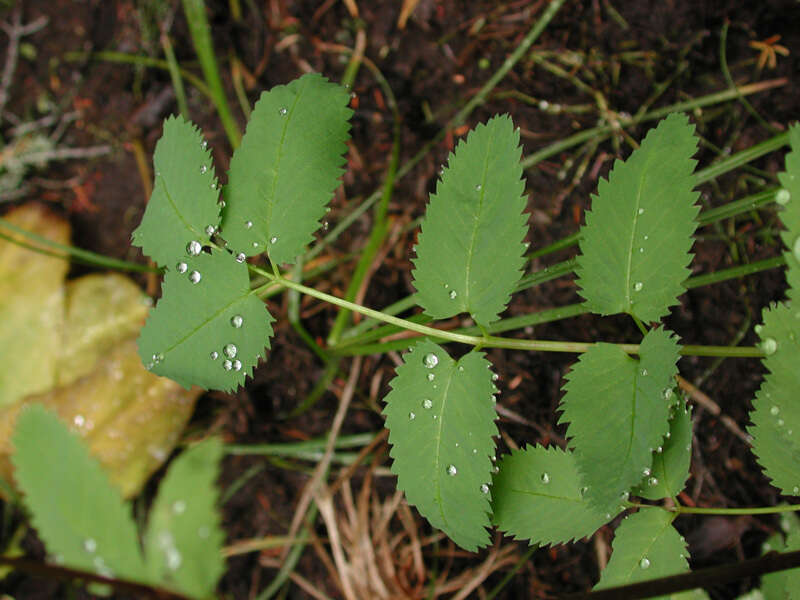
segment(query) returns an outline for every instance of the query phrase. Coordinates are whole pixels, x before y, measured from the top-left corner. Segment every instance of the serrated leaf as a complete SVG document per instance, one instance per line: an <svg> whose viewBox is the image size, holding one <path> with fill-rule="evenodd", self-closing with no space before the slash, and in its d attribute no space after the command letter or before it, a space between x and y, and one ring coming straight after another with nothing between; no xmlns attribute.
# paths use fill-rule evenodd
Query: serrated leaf
<svg viewBox="0 0 800 600"><path fill-rule="evenodd" d="M221 552L224 537L217 508L218 492L216 485L222 453L222 445L219 440L212 438L200 443L184 452L173 462L160 486L150 514L145 540L146 560L152 579L161 581L193 597L211 597L226 565Z"/></svg>
<svg viewBox="0 0 800 600"><path fill-rule="evenodd" d="M596 344L583 354L566 377L565 394L561 404L562 415L560 422L570 423L567 432L584 485L588 487L586 498L605 513L618 504L620 497L638 483L651 467L653 449L662 444L668 429L669 405L663 390L670 388L677 369L678 343L664 328L651 330L641 342L639 360L629 357L619 346L602 343Z"/></svg>
<svg viewBox="0 0 800 600"><path fill-rule="evenodd" d="M663 444L657 447L652 456L652 470L651 475L645 477L642 483L631 492L635 495L652 500L675 497L681 492L688 477L691 457L692 431L691 413L682 399L669 422L669 433ZM668 388L670 397L672 396L672 388Z"/></svg>
<svg viewBox="0 0 800 600"><path fill-rule="evenodd" d="M786 155L785 163L786 171L778 175L785 192L778 192L777 198L783 206L783 210L779 215L787 230L781 233L781 237L788 250L784 255L787 265L786 275L789 286L786 296L795 301L800 293L800 124L794 124L790 129L790 142L792 150Z"/></svg>
<svg viewBox="0 0 800 600"><path fill-rule="evenodd" d="M485 125L479 124L456 148L429 203L416 249L417 256L413 273L418 302L429 315L437 319L448 318L461 312L469 312L478 324L490 324L505 309L515 285L521 276L524 258L527 216L522 213L526 203L520 158L519 135L508 115L493 117Z"/></svg>
<svg viewBox="0 0 800 600"><path fill-rule="evenodd" d="M601 180L590 211L586 211L586 223L581 229L580 254L576 270L578 286L589 310L603 315L627 312L647 322L657 320L669 313L669 307L677 303L677 297L685 291L683 283L690 273L688 267L696 216L699 209L695 204L697 193L692 191L696 181L692 175L696 161L691 159L697 149L697 140L693 134L694 128L683 114L671 114L647 134L640 147L624 162L617 160L607 180Z"/></svg>
<svg viewBox="0 0 800 600"><path fill-rule="evenodd" d="M186 254L188 244L193 241L205 246L211 238L206 228L217 228L220 218L220 207L217 202L219 195L210 154L199 130L180 116L173 116L164 121L162 136L157 143L153 159L155 174L152 194L139 227L132 233L133 244L142 248L143 252L162 266L173 266L180 256Z"/></svg>
<svg viewBox="0 0 800 600"><path fill-rule="evenodd" d="M154 373L168 377L186 387L197 385L207 389L232 390L243 383L246 375L250 375L259 358L264 356L264 347L269 348L269 339L273 333L271 325L273 318L262 301L250 291L247 264L237 262L228 252L214 250L209 254L204 252L196 256L185 256L185 272L168 268L162 284L162 297L150 314L139 338L139 354L144 364ZM193 273L198 273L201 279L195 284L192 279Z"/></svg>
<svg viewBox="0 0 800 600"><path fill-rule="evenodd" d="M787 304L781 304L763 311L763 325L757 327L765 352L771 352L761 361L768 372L755 398L750 416L753 425L748 428L748 432L753 438L752 449L768 478L784 495L800 495L800 412L797 391L800 387L800 371L797 367L797 358L800 353L800 311Z"/></svg>
<svg viewBox="0 0 800 600"><path fill-rule="evenodd" d="M493 478L492 494L493 522L501 530L519 539L529 539L531 544L563 544L592 534L601 526L610 520L614 515L600 512L585 499L581 491L582 483L572 454L555 447L546 448L538 446L514 451L502 459L498 465L499 471Z"/></svg>
<svg viewBox="0 0 800 600"><path fill-rule="evenodd" d="M140 552L136 529L128 506L110 482L106 474L77 436L69 431L56 416L39 405L30 405L19 416L13 437L15 478L25 497L25 503L32 514L32 522L49 553L60 564L104 575L146 581L146 572Z"/></svg>
<svg viewBox="0 0 800 600"><path fill-rule="evenodd" d="M349 98L346 89L313 72L263 93L255 106L240 146L233 155L224 192L226 206L223 212L222 234L232 248L249 256L268 251L270 258L277 264L293 262L312 239L341 176L352 111L347 106Z"/></svg>
<svg viewBox="0 0 800 600"><path fill-rule="evenodd" d="M404 364L398 367L396 376L390 383L392 390L386 397L386 426L390 432L392 470L398 477L397 487L405 492L406 497L433 526L442 530L461 547L473 551L489 542L488 532L490 505L489 485L495 445L492 436L497 435L490 364L480 352L472 351L455 362L438 344L425 340L417 343L404 357Z"/></svg>
<svg viewBox="0 0 800 600"><path fill-rule="evenodd" d="M625 518L617 529L613 543L611 559L601 575L601 579L594 589L601 589L625 585L645 580L658 578L687 572L689 568L687 561L688 553L685 542L672 525L675 514L656 508L642 510Z"/></svg>

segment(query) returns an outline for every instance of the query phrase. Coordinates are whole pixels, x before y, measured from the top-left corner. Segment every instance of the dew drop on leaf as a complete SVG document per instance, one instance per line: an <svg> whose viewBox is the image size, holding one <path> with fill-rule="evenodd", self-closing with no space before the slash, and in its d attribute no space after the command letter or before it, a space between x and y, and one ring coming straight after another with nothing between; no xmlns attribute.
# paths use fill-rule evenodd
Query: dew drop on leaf
<svg viewBox="0 0 800 600"><path fill-rule="evenodd" d="M651 474L651 469L649 468L644 468L642 472L644 477L650 476Z"/></svg>
<svg viewBox="0 0 800 600"><path fill-rule="evenodd" d="M208 225L205 229L205 231L208 236L212 236L216 231L216 227L212 225Z"/></svg>
<svg viewBox="0 0 800 600"><path fill-rule="evenodd" d="M644 208L639 208L637 212L638 212L639 216L640 215L644 214L645 211Z"/></svg>
<svg viewBox="0 0 800 600"><path fill-rule="evenodd" d="M252 228L253 224L252 221L247 220L244 224L245 229L249 229Z"/></svg>
<svg viewBox="0 0 800 600"><path fill-rule="evenodd" d="M643 557L640 561L638 566L642 569L646 569L650 567L650 561L647 557Z"/></svg>
<svg viewBox="0 0 800 600"><path fill-rule="evenodd" d="M451 464L447 467L447 474L451 476L455 476L457 473L457 469L455 465Z"/></svg>
<svg viewBox="0 0 800 600"><path fill-rule="evenodd" d="M181 274L186 272L188 268L188 267L187 263L183 262L179 262L176 266L176 271Z"/></svg>
<svg viewBox="0 0 800 600"><path fill-rule="evenodd" d="M223 351L226 357L232 359L236 357L238 351L237 347L233 344L228 344L224 346Z"/></svg>
<svg viewBox="0 0 800 600"><path fill-rule="evenodd" d="M409 412L409 420L414 420L416 418L416 414L412 411L413 412Z"/></svg>
<svg viewBox="0 0 800 600"><path fill-rule="evenodd" d="M790 192L786 189L779 189L775 196L775 202L781 205L787 205L791 198Z"/></svg>
<svg viewBox="0 0 800 600"><path fill-rule="evenodd" d="M200 272L195 270L191 272L189 276L189 281L190 279L191 283L195 284L199 283L202 277Z"/></svg>
<svg viewBox="0 0 800 600"><path fill-rule="evenodd" d="M243 324L243 317L240 315L234 315L231 319L231 325L235 328L241 328Z"/></svg>
<svg viewBox="0 0 800 600"><path fill-rule="evenodd" d="M648 371L646 369L642 369L641 371L641 375L643 376L647 376L648 375Z"/></svg>
<svg viewBox="0 0 800 600"><path fill-rule="evenodd" d="M663 390L662 395L665 401L669 401L673 395L673 391L671 387L668 387Z"/></svg>
<svg viewBox="0 0 800 600"><path fill-rule="evenodd" d="M94 553L97 549L97 545L96 541L92 538L86 538L83 542L83 547L86 552L90 553Z"/></svg>
<svg viewBox="0 0 800 600"><path fill-rule="evenodd" d="M179 568L182 562L182 558L180 552L176 549L174 547L170 547L166 553L166 560L167 566L170 570L175 571Z"/></svg>
<svg viewBox="0 0 800 600"><path fill-rule="evenodd" d="M215 360L217 359L219 355L218 352L214 351L213 350L210 354L210 356L211 360Z"/></svg>
<svg viewBox="0 0 800 600"><path fill-rule="evenodd" d="M241 263L242 263L245 261L246 257L244 253L238 253L235 258L236 262Z"/></svg>
<svg viewBox="0 0 800 600"><path fill-rule="evenodd" d="M425 409L431 409L432 407L432 402L430 399L426 398L422 400L422 407Z"/></svg>
<svg viewBox="0 0 800 600"><path fill-rule="evenodd" d="M278 240L277 236L272 236L269 241L270 243L274 245Z"/></svg>
<svg viewBox="0 0 800 600"><path fill-rule="evenodd" d="M288 113L288 109L285 107L281 107L278 112L280 116L286 116Z"/></svg>
<svg viewBox="0 0 800 600"><path fill-rule="evenodd" d="M208 144L207 140L203 140L200 145L203 150L206 150L208 146Z"/></svg>
<svg viewBox="0 0 800 600"><path fill-rule="evenodd" d="M482 185L481 184L477 184L475 187L475 191L480 191L482 189Z"/></svg>
<svg viewBox="0 0 800 600"><path fill-rule="evenodd" d="M762 342L760 346L762 350L766 355L770 355L774 354L777 350L777 343L775 339L770 337L766 337Z"/></svg>
<svg viewBox="0 0 800 600"><path fill-rule="evenodd" d="M800 260L800 237L798 237L795 241L793 245L793 251L794 257L798 260Z"/></svg>
<svg viewBox="0 0 800 600"><path fill-rule="evenodd" d="M195 240L191 240L187 245L186 250L188 254L192 256L196 256L200 254L202 247L199 242Z"/></svg>
<svg viewBox="0 0 800 600"><path fill-rule="evenodd" d="M548 473L546 472L541 475L541 480L543 484L549 484L550 481L550 477Z"/></svg>
<svg viewBox="0 0 800 600"><path fill-rule="evenodd" d="M429 373L427 376L427 380L429 381L433 381L435 379L435 375L433 373Z"/></svg>
<svg viewBox="0 0 800 600"><path fill-rule="evenodd" d="M205 165L201 165L200 169L200 173L203 174L204 174L208 171L208 167Z"/></svg>
<svg viewBox="0 0 800 600"><path fill-rule="evenodd" d="M427 368L432 368L436 367L439 361L438 356L433 353L429 353L424 356L423 361L423 365Z"/></svg>
<svg viewBox="0 0 800 600"><path fill-rule="evenodd" d="M183 500L175 500L172 505L172 512L177 515L184 513L186 509L186 502Z"/></svg>
<svg viewBox="0 0 800 600"><path fill-rule="evenodd" d="M229 371L232 369L232 363L231 361L226 359L223 363L222 365L224 370Z"/></svg>
<svg viewBox="0 0 800 600"><path fill-rule="evenodd" d="M497 381L499 379L499 375L497 373L493 373L491 378L493 382L494 381Z"/></svg>
<svg viewBox="0 0 800 600"><path fill-rule="evenodd" d="M779 413L779 407L777 406L772 406L770 409L770 414L774 416L777 416Z"/></svg>
<svg viewBox="0 0 800 600"><path fill-rule="evenodd" d="M634 291L641 291L643 287L643 283L641 282L636 282L633 287Z"/></svg>
<svg viewBox="0 0 800 600"><path fill-rule="evenodd" d="M78 414L73 418L73 422L75 426L80 427L84 426L85 422L85 419L83 415Z"/></svg>
<svg viewBox="0 0 800 600"><path fill-rule="evenodd" d="M242 365L241 361L237 359L233 361L232 366L234 371L240 371L242 367Z"/></svg>
<svg viewBox="0 0 800 600"><path fill-rule="evenodd" d="M658 485L658 479L655 477L650 477L648 480L648 484L651 486L655 486Z"/></svg>
<svg viewBox="0 0 800 600"><path fill-rule="evenodd" d="M452 301L453 300L457 297L457 293L455 290L451 290L449 293L449 297Z"/></svg>
<svg viewBox="0 0 800 600"><path fill-rule="evenodd" d="M489 486L485 483L483 484L481 484L480 489L481 493L486 494L488 494L489 490Z"/></svg>

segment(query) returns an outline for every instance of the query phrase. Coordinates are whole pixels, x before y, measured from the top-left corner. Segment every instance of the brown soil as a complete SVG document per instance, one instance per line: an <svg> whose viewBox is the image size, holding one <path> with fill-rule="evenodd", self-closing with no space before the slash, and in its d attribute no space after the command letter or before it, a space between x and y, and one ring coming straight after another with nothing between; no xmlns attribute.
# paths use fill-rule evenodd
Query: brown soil
<svg viewBox="0 0 800 600"><path fill-rule="evenodd" d="M20 60L6 109L22 119L39 118L44 100L82 115L66 132L61 144L77 147L110 142L114 151L103 159L54 163L34 176L47 180L28 196L46 200L70 218L77 246L114 257L144 261L129 242L147 201L135 153L141 147L149 163L163 117L177 111L168 72L69 56L69 52L109 50L162 57L158 28L174 10L170 36L181 65L200 74L179 2L154 17L156 0L27 0L22 3L25 22L47 14L48 27L28 39L36 55ZM366 56L376 62L397 97L402 123L401 164L416 153L502 64L536 20L546 2L533 0L495 1L422 0L404 30L398 29L399 2L358 2L361 22L350 17L345 2L243 1L241 21L232 19L227 2L207 0L216 50L230 98L240 124L245 123L234 97L228 58L235 53L252 76L246 93L251 104L262 90L290 80L310 68L338 81L346 67L341 54L326 49L325 43L353 47L358 24L366 30ZM661 106L725 89L719 54L720 29L729 21L727 61L738 84L786 76L786 85L748 98L754 108L771 126L782 129L797 116L800 19L794 2L569 1L535 44L534 50L579 53L586 62L573 72L606 99L611 110L634 114L661 82L670 82L653 106ZM312 409L293 419L285 416L309 394L324 367L287 323L284 301L272 298L269 309L278 319L269 359L245 388L230 396L212 392L203 397L187 434L220 433L231 443L273 443L318 437L327 433L344 381L340 376ZM557 113L539 108L539 103L594 106L594 98L526 57L500 83L491 98L467 119L470 126L496 113L509 112L522 130L525 155L596 123L599 113ZM767 506L779 501L745 444L716 417L699 407L695 409L696 444L687 498L701 506ZM751 344L762 307L783 297L784 274L771 271L687 292L667 322L687 344L730 344L740 329L747 330L741 344ZM574 356L494 351L488 353L500 374L501 405L525 420L499 419L500 430L518 445L559 439L565 430L555 424L563 377ZM303 471L256 457L228 457L220 486L225 490L250 468L261 467L223 506L228 542L285 533L306 478L308 463L292 463ZM564 166L584 158L571 149L543 161L526 173L533 249L575 232L599 177L606 175L615 156L631 152L625 143L602 142L588 163L585 175L571 185L574 167L561 177ZM390 156L393 118L375 78L363 67L357 77L349 170L333 203L331 225L380 185ZM538 550L498 596L504 598L550 598L588 589L598 580L598 554L610 548L614 528L605 526L591 542ZM775 214L763 211L700 232L693 268L704 273L778 254ZM694 567L723 564L759 555L762 541L778 526L774 517L736 521L683 518L676 524L690 542ZM762 374L759 361L686 358L680 362L681 376L696 383L742 428ZM697 157L702 167L716 158L715 148L734 153L770 137L768 130L735 101L693 114L705 143ZM378 411L395 365L390 355L365 357L356 396L342 433L379 432L383 423ZM405 224L421 215L437 172L458 133L452 132L397 184L390 208L391 217ZM557 340L631 340L637 333L629 319L584 316L507 334ZM410 258L414 234L401 234L372 279L363 304L380 308L410 293ZM715 206L770 186L782 164L782 152L752 162L753 172L738 171L702 187L707 206ZM219 593L226 598L252 598L277 572L259 563L279 555L266 550L231 559ZM571 278L561 278L515 296L509 314L520 314L579 301ZM190 111L213 147L219 173L228 165L231 149L210 101L188 86ZM66 586L13 573L0 586L16 598L64 597ZM446 540L424 549L427 566L448 564L453 574L473 568L487 556L456 552ZM333 598L342 593L313 550L306 550L296 571ZM747 43L778 34L791 56L778 56L776 69L756 67L757 52ZM304 325L323 340L335 314L331 308L304 302ZM330 255L358 252L369 233L370 220L364 217L338 240ZM346 262L314 286L342 295L353 267ZM713 598L732 598L758 583L746 580L709 591ZM393 495L394 478L379 477L374 485L377 499ZM574 255L573 249L545 258L537 268ZM412 511L420 536L431 535L430 527ZM502 580L503 571L491 575L482 587L487 591ZM521 556L526 546L497 535L497 544L517 546ZM31 536L25 546L39 557L42 550ZM293 584L288 598L311 597ZM641 139L647 126L629 129L632 139ZM355 472L354 491L364 482L364 471ZM384 444L377 463L390 464ZM519 92L536 99L532 105L520 99ZM320 520L316 533L328 535ZM718 544L702 543L717 534ZM59 180L70 184L51 190Z"/></svg>

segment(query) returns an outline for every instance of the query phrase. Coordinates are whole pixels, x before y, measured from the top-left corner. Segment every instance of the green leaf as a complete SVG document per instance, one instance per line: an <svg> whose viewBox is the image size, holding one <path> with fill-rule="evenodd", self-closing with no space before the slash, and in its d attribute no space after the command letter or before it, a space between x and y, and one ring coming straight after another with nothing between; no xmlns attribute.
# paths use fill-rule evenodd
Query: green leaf
<svg viewBox="0 0 800 600"><path fill-rule="evenodd" d="M386 396L386 426L390 432L391 455L394 460L392 470L398 477L397 487L404 491L407 498L432 525L444 531L451 539L464 548L473 551L489 542L489 535L485 527L489 526L490 498L489 489L494 451L493 437L496 433L491 365L481 353L472 351L456 362L438 344L425 340L416 344L404 357L405 361L390 384L392 391Z"/></svg>
<svg viewBox="0 0 800 600"><path fill-rule="evenodd" d="M546 448L539 446L514 451L499 463L499 472L493 477L493 521L499 529L519 539L529 539L531 544L562 544L590 535L612 518L613 514L600 512L585 500L581 491L581 480L572 454L555 447Z"/></svg>
<svg viewBox="0 0 800 600"><path fill-rule="evenodd" d="M223 212L222 234L234 250L249 256L259 254L267 250L272 261L279 264L293 262L312 239L341 176L352 111L347 106L350 97L345 89L317 74L307 74L286 85L277 86L262 94L253 111L240 147L234 152L224 192L226 206Z"/></svg>
<svg viewBox="0 0 800 600"><path fill-rule="evenodd" d="M13 457L16 480L25 497L25 502L32 514L32 523L56 563L106 576L115 576L134 580L147 581L146 571L139 548L137 533L128 505L124 503L118 490L110 484L108 477L77 436L69 431L55 415L34 403L19 415L13 441L16 451Z"/></svg>
<svg viewBox="0 0 800 600"><path fill-rule="evenodd" d="M781 517L781 527L786 533L786 546L785 551L790 552L800 550L800 523L795 513L784 513ZM800 597L800 568L797 568L785 571L785 597L795 599Z"/></svg>
<svg viewBox="0 0 800 600"><path fill-rule="evenodd" d="M611 559L602 573L600 581L593 589L600 589L625 585L645 580L658 578L683 573L688 571L686 543L672 525L675 514L656 508L642 510L625 518L617 529L613 543Z"/></svg>
<svg viewBox="0 0 800 600"><path fill-rule="evenodd" d="M790 287L787 291L787 296L794 301L800 293L800 124L795 124L790 129L790 141L792 150L786 156L785 162L786 171L778 176L785 191L779 191L776 199L783 207L780 217L787 230L781 233L782 239L789 250L784 253L787 265L786 277Z"/></svg>
<svg viewBox="0 0 800 600"><path fill-rule="evenodd" d="M657 447L653 454L652 463L652 472L650 476L646 476L641 484L632 491L634 495L653 500L675 497L681 492L688 477L691 457L692 429L691 412L683 400L675 408L669 424L669 432L663 444ZM669 398L674 397L672 388L667 388Z"/></svg>
<svg viewBox="0 0 800 600"><path fill-rule="evenodd" d="M647 134L640 147L624 162L617 161L607 180L601 180L597 195L593 197L592 210L586 212L586 223L581 229L580 254L576 271L578 275L577 284L589 310L605 315L626 312L646 321L656 321L667 314L684 290L683 283L690 273L688 267L696 216L699 209L695 204L697 193L692 191L695 184L692 175L696 161L691 159L697 148L694 128L683 114L672 114Z"/></svg>
<svg viewBox="0 0 800 600"><path fill-rule="evenodd" d="M223 451L219 440L212 438L198 444L185 451L173 462L160 486L150 514L145 540L147 564L153 580L162 581L188 595L205 598L212 596L218 581L224 572L225 566L221 550L224 538L217 509L218 491L215 484Z"/></svg>
<svg viewBox="0 0 800 600"><path fill-rule="evenodd" d="M442 175L436 194L432 194L421 230L414 260L414 285L418 292L417 301L429 315L437 319L447 318L462 312L469 312L478 323L485 325L497 320L499 313L505 309L515 285L521 277L524 258L527 215L522 213L526 203L520 162L519 132L515 131L510 117L505 115L491 118L486 125L480 124L457 147Z"/></svg>
<svg viewBox="0 0 800 600"><path fill-rule="evenodd" d="M763 600L786 600L789 596L786 595L786 588L788 571L778 571L763 575L761 579L761 591ZM762 555L772 551L782 552L786 550L786 544L783 537L780 533L776 533L769 537L762 547Z"/></svg>
<svg viewBox="0 0 800 600"><path fill-rule="evenodd" d="M152 194L139 227L133 233L133 242L161 266L174 266L181 256L188 255L188 245L193 241L203 246L210 241L210 231L218 226L220 207L217 201L219 195L210 154L199 130L179 116L166 119L163 126L163 134L156 146L154 157L155 178Z"/></svg>
<svg viewBox="0 0 800 600"><path fill-rule="evenodd" d="M639 360L629 357L619 346L601 343L595 345L585 352L567 376L566 392L561 405L563 412L560 422L569 422L568 435L584 485L588 487L586 498L604 512L614 512L610 509L620 503L620 497L647 475L651 468L653 449L662 444L668 430L669 403L665 398L665 390L671 388L678 358L678 343L664 328L651 330L641 342Z"/></svg>
<svg viewBox="0 0 800 600"><path fill-rule="evenodd" d="M800 406L796 393L800 386L800 371L797 367L797 358L800 353L800 312L787 304L781 304L764 310L763 317L764 324L756 327L762 341L761 345L767 355L762 361L768 372L756 396L750 418L753 424L747 431L753 438L752 449L768 478L784 495L800 495Z"/></svg>
<svg viewBox="0 0 800 600"><path fill-rule="evenodd" d="M269 348L269 339L273 332L271 325L273 319L262 301L250 291L248 268L225 251L213 251L185 258L186 269L167 269L162 286L162 297L150 314L139 337L139 353L145 366L157 374L169 377L184 386L198 385L204 388L230 391L242 384L264 354L264 347ZM200 274L200 280L194 284L192 280L192 273Z"/></svg>

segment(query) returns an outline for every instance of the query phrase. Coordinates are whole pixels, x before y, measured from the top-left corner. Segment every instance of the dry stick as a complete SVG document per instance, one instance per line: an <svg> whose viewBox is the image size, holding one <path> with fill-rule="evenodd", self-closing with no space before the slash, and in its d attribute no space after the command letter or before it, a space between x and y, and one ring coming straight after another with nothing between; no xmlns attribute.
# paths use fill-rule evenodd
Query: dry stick
<svg viewBox="0 0 800 600"><path fill-rule="evenodd" d="M679 386L685 392L690 395L693 400L711 413L719 418L723 425L746 444L749 445L753 442L751 436L742 431L736 423L730 416L722 414L721 407L707 395L682 377L678 376L677 378Z"/></svg>
<svg viewBox="0 0 800 600"><path fill-rule="evenodd" d="M323 496L315 493L315 500L321 514L325 522L329 537L331 550L340 578L342 586L341 588L345 598L348 600L358 600L350 580L350 572L352 570L346 561L342 547L338 528L336 522L333 507L332 498L327 494Z"/></svg>
<svg viewBox="0 0 800 600"><path fill-rule="evenodd" d="M289 576L293 582L294 582L307 593L318 600L331 600L328 596L319 591L316 586L300 575L292 571ZM261 558L260 562L262 566L274 568L279 568L281 565L279 560L275 559Z"/></svg>
<svg viewBox="0 0 800 600"><path fill-rule="evenodd" d="M2 76L0 79L0 114L2 114L9 97L9 90L17 64L19 44L20 39L25 36L34 33L45 26L48 22L48 18L43 16L26 25L21 25L21 8L19 3L15 8L12 14L12 22L0 24L0 27L5 31L9 38L9 42L4 66Z"/></svg>
<svg viewBox="0 0 800 600"><path fill-rule="evenodd" d="M297 507L289 530L288 537L292 538L296 536L317 487L321 481L330 464L334 449L336 438L340 430L348 407L353 396L360 371L362 361L360 359L353 362L348 380L342 393L338 409L334 417L324 455L316 467L311 479L306 486ZM288 550L283 550L281 560L285 560Z"/></svg>

